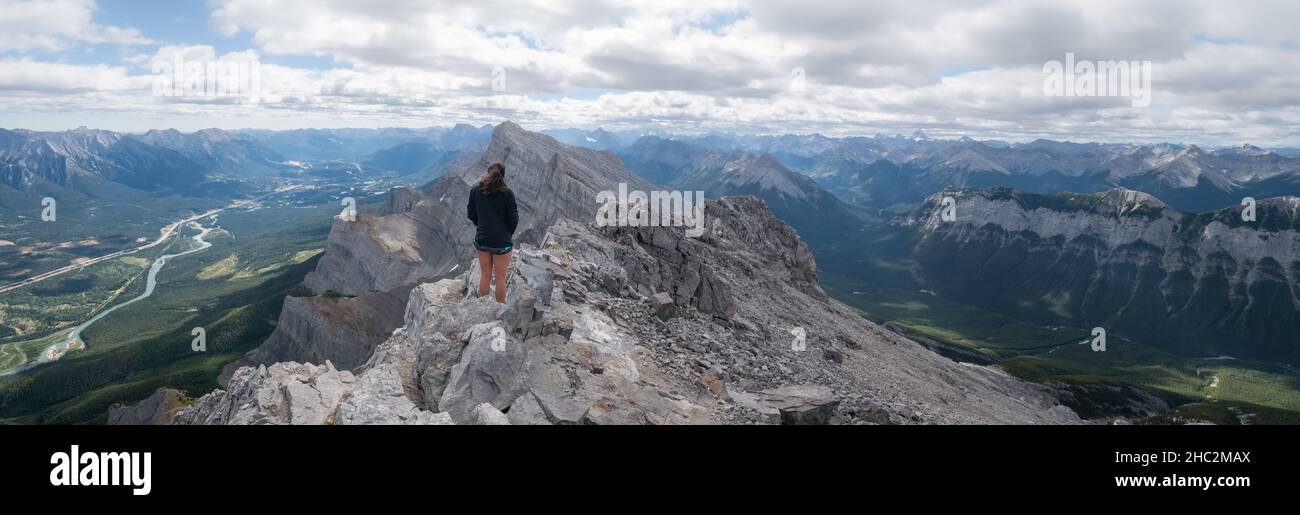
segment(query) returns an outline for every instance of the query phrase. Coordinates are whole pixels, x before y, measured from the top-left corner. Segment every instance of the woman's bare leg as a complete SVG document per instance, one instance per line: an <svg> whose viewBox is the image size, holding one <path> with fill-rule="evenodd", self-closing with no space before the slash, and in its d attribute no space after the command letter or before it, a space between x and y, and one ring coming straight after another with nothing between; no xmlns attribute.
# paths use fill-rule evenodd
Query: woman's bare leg
<svg viewBox="0 0 1300 515"><path fill-rule="evenodd" d="M501 255L494 255L491 259L496 288L495 295L496 300L500 303L505 303L507 294L507 274L509 263L513 252L509 252Z"/></svg>
<svg viewBox="0 0 1300 515"><path fill-rule="evenodd" d="M486 296L490 290L492 270L492 256L489 252L477 251L477 257L480 267L480 280L478 290L478 297Z"/></svg>

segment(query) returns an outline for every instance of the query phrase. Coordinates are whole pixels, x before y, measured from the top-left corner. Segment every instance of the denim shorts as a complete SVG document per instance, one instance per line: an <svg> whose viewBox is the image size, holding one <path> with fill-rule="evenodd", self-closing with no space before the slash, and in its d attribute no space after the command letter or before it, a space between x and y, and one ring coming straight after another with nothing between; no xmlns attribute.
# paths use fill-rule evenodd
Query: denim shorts
<svg viewBox="0 0 1300 515"><path fill-rule="evenodd" d="M496 248L498 247L490 247L482 245L475 243L475 246L478 251L487 252L494 255L503 255L512 252L512 245L508 245L504 247Z"/></svg>

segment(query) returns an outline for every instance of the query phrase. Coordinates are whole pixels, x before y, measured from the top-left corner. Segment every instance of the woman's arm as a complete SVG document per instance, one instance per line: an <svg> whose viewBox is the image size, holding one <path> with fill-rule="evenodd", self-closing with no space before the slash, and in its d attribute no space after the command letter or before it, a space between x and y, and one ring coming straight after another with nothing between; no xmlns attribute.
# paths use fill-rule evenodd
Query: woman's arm
<svg viewBox="0 0 1300 515"><path fill-rule="evenodd" d="M513 235L518 225L518 210L517 205L513 191L505 190L510 194L507 198L507 222L510 233Z"/></svg>
<svg viewBox="0 0 1300 515"><path fill-rule="evenodd" d="M478 224L477 214L476 210L474 189L471 189L468 196L467 209L467 217L476 227Z"/></svg>

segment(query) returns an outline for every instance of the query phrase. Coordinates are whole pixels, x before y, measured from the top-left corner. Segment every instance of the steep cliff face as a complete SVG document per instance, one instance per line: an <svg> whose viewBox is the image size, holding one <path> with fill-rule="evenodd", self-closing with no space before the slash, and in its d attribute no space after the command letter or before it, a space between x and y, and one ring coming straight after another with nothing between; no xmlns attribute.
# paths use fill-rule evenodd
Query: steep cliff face
<svg viewBox="0 0 1300 515"><path fill-rule="evenodd" d="M1197 214L1178 212L1145 193L1119 189L1096 194L1033 195L995 188L944 192L934 195L900 224L917 237L913 255L925 268L926 280L941 293L960 301L1024 315L1039 320L1083 326L1103 326L1112 331L1193 354L1220 354L1294 363L1300 356L1300 253L1300 200L1293 197L1259 200L1255 221L1242 221L1242 206ZM954 198L956 221L943 222L940 203L945 195Z"/></svg>
<svg viewBox="0 0 1300 515"><path fill-rule="evenodd" d="M317 268L304 281L315 298L287 300L276 330L264 345L229 367L222 374L228 378L237 367L281 361L330 361L343 370L355 369L393 329L402 325L401 310L415 284L464 273L471 262L473 229L465 214L466 195L489 164L500 161L507 167L507 181L519 201L520 225L515 236L516 242L538 244L547 228L560 219L594 220L596 192L615 189L621 181L633 188L650 189L647 183L623 169L619 160L610 153L566 146L547 136L525 130L509 121L494 128L491 141L475 165L452 168L427 189L394 188L386 205L376 213L358 213L355 221L335 220Z"/></svg>
<svg viewBox="0 0 1300 515"><path fill-rule="evenodd" d="M427 281L411 289L402 326L378 346L363 366L348 372L327 364L280 363L238 369L227 389L207 394L175 418L181 424L323 423L449 424L950 423L1080 423L1072 411L1059 405L1039 386L1022 383L995 369L952 362L875 325L828 299L817 284L816 266L806 246L756 198L738 197L708 202L705 213L711 229L699 238L686 238L680 228L596 228L590 223L561 219L551 226L546 247L519 249L508 302L500 306L488 298L466 298L466 276Z"/></svg>

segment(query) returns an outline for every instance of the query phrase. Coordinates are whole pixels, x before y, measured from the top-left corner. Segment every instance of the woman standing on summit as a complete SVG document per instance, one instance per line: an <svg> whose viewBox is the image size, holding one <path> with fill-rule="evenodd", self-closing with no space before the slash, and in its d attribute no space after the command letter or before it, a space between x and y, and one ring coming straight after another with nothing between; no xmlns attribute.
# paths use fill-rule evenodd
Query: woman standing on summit
<svg viewBox="0 0 1300 515"><path fill-rule="evenodd" d="M518 223L518 211L515 198L505 181L505 167L501 162L491 164L481 180L470 189L466 215L476 225L475 242L481 273L478 293L481 298L489 292L492 277L495 277L495 298L500 304L505 302L507 292L506 277L513 246L512 237Z"/></svg>

